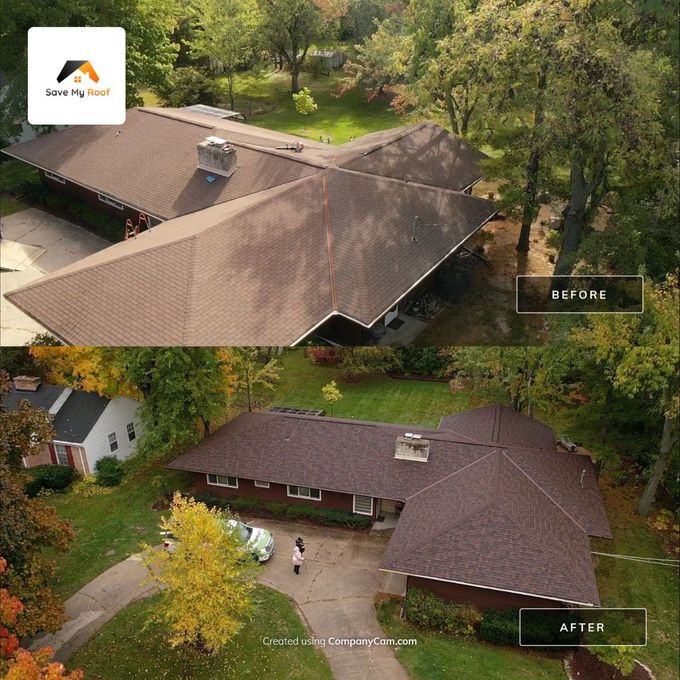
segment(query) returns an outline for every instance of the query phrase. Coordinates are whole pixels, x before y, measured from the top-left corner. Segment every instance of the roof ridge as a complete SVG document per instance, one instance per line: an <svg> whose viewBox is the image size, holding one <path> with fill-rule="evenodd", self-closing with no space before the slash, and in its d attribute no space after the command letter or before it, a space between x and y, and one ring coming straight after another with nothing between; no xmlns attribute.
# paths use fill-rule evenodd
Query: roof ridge
<svg viewBox="0 0 680 680"><path fill-rule="evenodd" d="M216 126L177 116L170 115L163 112L165 107L147 107L143 106L141 107L133 107L134 110L151 115L155 115L166 119L175 120L180 120L185 123L206 129L216 129Z"/></svg>
<svg viewBox="0 0 680 680"><path fill-rule="evenodd" d="M586 529L568 512L540 485L519 465L513 461L511 457L507 455L505 448L501 452L505 459L506 459L525 476L538 489L578 527L582 531L588 536L590 535Z"/></svg>
<svg viewBox="0 0 680 680"><path fill-rule="evenodd" d="M325 171L322 175L322 186L324 209L324 216L329 270L329 274L331 290L331 305L333 310L337 310L337 294L335 272L333 242L333 233L330 210L328 190L328 175Z"/></svg>
<svg viewBox="0 0 680 680"><path fill-rule="evenodd" d="M446 481L452 477L496 453L500 453L502 450L497 447L491 451L456 470L446 475L437 481L430 484L416 492L405 498L408 500Z"/></svg>

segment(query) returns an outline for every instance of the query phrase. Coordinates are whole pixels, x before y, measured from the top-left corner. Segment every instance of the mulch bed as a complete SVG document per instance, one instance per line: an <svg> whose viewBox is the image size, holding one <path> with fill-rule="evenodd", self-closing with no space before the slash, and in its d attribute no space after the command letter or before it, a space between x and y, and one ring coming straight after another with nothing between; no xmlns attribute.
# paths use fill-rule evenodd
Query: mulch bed
<svg viewBox="0 0 680 680"><path fill-rule="evenodd" d="M571 669L572 677L576 680L650 680L652 677L645 668L637 663L631 675L625 676L617 669L603 662L595 655L585 648L579 648L574 654L571 663Z"/></svg>

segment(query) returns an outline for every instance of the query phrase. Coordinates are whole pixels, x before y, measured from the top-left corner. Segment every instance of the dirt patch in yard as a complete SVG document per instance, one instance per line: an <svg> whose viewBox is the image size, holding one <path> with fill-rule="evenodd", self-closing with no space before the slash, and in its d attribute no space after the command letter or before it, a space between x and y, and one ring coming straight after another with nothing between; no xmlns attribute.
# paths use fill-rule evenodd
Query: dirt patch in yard
<svg viewBox="0 0 680 680"><path fill-rule="evenodd" d="M581 648L575 652L570 664L571 676L575 680L651 680L653 677L645 667L636 662L634 670L626 676L614 667L604 662L588 650L584 648Z"/></svg>
<svg viewBox="0 0 680 680"><path fill-rule="evenodd" d="M546 341L543 316L537 315L518 315L515 311L515 277L520 274L551 275L555 266L550 257L556 253L549 245L549 218L560 214L560 204L542 204L537 218L532 227L529 254L519 253L515 249L521 226L516 220L498 219L490 222L465 245L472 250L482 246L488 264L476 260L473 266L470 286L457 303L448 305L432 322L415 343L420 346L458 344L540 344ZM487 198L496 188L493 183L481 182L475 188L475 195Z"/></svg>

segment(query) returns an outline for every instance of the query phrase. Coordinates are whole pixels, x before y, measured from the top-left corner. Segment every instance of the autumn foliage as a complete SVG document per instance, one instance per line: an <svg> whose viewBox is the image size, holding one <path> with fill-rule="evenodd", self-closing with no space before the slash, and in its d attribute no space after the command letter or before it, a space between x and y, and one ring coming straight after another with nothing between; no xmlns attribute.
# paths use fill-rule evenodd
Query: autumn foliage
<svg viewBox="0 0 680 680"><path fill-rule="evenodd" d="M82 671L78 670L68 673L61 663L49 661L51 654L51 648L45 648L34 652L19 647L19 639L16 631L17 621L25 607L20 599L13 595L5 588L0 588L0 672L5 680L80 680L84 677ZM0 576L7 571L7 562L0 556Z"/></svg>

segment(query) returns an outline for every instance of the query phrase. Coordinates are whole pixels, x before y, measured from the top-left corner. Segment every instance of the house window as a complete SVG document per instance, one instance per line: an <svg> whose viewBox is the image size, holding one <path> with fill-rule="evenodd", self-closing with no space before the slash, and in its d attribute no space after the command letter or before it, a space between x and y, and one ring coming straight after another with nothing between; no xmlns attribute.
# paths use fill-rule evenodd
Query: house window
<svg viewBox="0 0 680 680"><path fill-rule="evenodd" d="M66 446L61 444L55 444L55 452L58 466L59 465L69 466L69 461L68 452Z"/></svg>
<svg viewBox="0 0 680 680"><path fill-rule="evenodd" d="M117 440L116 433L114 432L109 434L108 435L108 440L109 444L110 452L113 453L117 451L119 447Z"/></svg>
<svg viewBox="0 0 680 680"><path fill-rule="evenodd" d="M127 431L128 439L131 443L133 441L137 438L136 437L135 427L133 422L129 423L128 423L126 427Z"/></svg>
<svg viewBox="0 0 680 680"><path fill-rule="evenodd" d="M238 488L238 480L236 477L219 475L215 474L206 474L208 485L213 485L234 488Z"/></svg>
<svg viewBox="0 0 680 680"><path fill-rule="evenodd" d="M46 178L59 183L61 184L65 184L66 182L65 178L62 177L53 173L46 171L44 173Z"/></svg>
<svg viewBox="0 0 680 680"><path fill-rule="evenodd" d="M256 487L265 488L269 488L270 486L270 482L266 481L256 480L254 480L254 486Z"/></svg>
<svg viewBox="0 0 680 680"><path fill-rule="evenodd" d="M371 515L373 514L373 498L368 496L354 495L353 498L353 512L358 514Z"/></svg>
<svg viewBox="0 0 680 680"><path fill-rule="evenodd" d="M287 496L315 500L321 500L321 490L303 486L291 485L287 485Z"/></svg>
<svg viewBox="0 0 680 680"><path fill-rule="evenodd" d="M105 195L97 193L99 201L116 208L120 210L124 210L124 205L121 203Z"/></svg>

